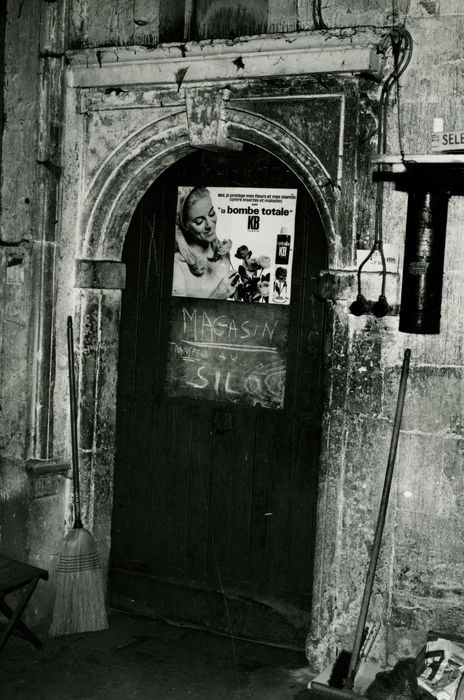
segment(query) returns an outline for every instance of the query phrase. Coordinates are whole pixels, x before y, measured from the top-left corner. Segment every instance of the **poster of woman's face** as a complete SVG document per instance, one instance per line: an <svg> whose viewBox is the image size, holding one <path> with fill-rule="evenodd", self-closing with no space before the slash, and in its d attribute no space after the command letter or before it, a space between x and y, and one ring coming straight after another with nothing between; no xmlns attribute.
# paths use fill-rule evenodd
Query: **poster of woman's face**
<svg viewBox="0 0 464 700"><path fill-rule="evenodd" d="M294 242L294 233L297 190L287 189L195 187L179 186L178 191L176 225L176 250L174 258L173 295L193 298L205 298L264 304L289 304L291 296L291 276Z"/></svg>

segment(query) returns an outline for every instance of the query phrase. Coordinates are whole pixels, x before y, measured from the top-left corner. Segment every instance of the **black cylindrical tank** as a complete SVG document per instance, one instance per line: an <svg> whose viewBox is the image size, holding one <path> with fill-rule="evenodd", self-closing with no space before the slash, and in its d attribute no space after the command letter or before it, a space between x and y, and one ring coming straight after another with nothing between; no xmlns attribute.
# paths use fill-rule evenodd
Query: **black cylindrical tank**
<svg viewBox="0 0 464 700"><path fill-rule="evenodd" d="M440 322L447 218L449 193L445 191L431 191L409 189L406 229L399 327L400 332L420 334L436 334L440 332Z"/></svg>

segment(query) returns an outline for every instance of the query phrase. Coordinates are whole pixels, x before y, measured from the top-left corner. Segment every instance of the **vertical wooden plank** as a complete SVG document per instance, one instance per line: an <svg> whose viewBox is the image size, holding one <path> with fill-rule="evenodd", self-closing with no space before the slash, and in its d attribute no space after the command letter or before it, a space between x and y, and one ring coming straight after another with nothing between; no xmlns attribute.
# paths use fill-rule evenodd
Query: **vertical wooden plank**
<svg viewBox="0 0 464 700"><path fill-rule="evenodd" d="M268 10L267 33L285 32L294 32L297 28L298 11L297 4L297 0L268 0Z"/></svg>
<svg viewBox="0 0 464 700"><path fill-rule="evenodd" d="M197 40L212 38L228 38L265 33L267 29L268 13L268 0L255 0L252 4L245 0L236 0L235 2L225 3L220 0L198 0L196 8L196 26Z"/></svg>
<svg viewBox="0 0 464 700"><path fill-rule="evenodd" d="M297 213L295 222L294 263L292 274L292 300L290 308L290 327L288 336L287 361L288 366L285 409L283 413L276 413L273 440L272 484L269 523L269 543L267 565L267 585L274 595L288 596L290 529L290 514L293 508L291 485L291 475L297 454L296 450L298 410L299 397L303 394L310 392L310 386L302 383L301 364L307 360L302 358L302 339L305 332L304 322L305 294L304 280L305 267L310 259L306 246L307 234L306 201L300 188L298 195Z"/></svg>
<svg viewBox="0 0 464 700"><path fill-rule="evenodd" d="M314 295L319 270L326 265L323 233L312 203L308 200L301 210L301 231L306 227L301 256L305 263L302 270L301 305L298 324L304 331L299 339L297 385L302 389L296 393L295 418L296 423L295 454L291 469L290 486L289 537L288 588L306 596L306 606L310 605L312 586L312 573L315 529L315 515L318 476L317 471L320 434L320 415L322 383L323 304Z"/></svg>
<svg viewBox="0 0 464 700"><path fill-rule="evenodd" d="M123 254L123 260L126 265L126 287L122 296L120 332L120 346L118 366L118 385L116 427L117 444L115 463L113 516L112 521L112 557L114 566L120 564L122 560L129 557L130 549L130 522L132 505L131 488L132 452L135 422L134 399L135 389L136 343L131 342L137 337L138 309L138 286L140 258L140 246L133 242L134 234L138 234L140 227L140 206L135 213L127 237Z"/></svg>
<svg viewBox="0 0 464 700"><path fill-rule="evenodd" d="M208 571L210 512L211 447L211 409L207 406L198 405L193 408L193 435L191 455L191 463L192 467L191 478L189 517L188 551L191 563L191 576L197 580L207 581Z"/></svg>
<svg viewBox="0 0 464 700"><path fill-rule="evenodd" d="M159 18L160 3L153 0L101 0L97 3L90 0L74 0L69 18L69 29L71 48L131 45L155 45L159 39ZM180 40L182 35L178 35L175 39Z"/></svg>
<svg viewBox="0 0 464 700"><path fill-rule="evenodd" d="M166 576L169 569L169 532L168 528L169 518L169 493L171 484L172 462L172 457L170 441L166 437L172 434L172 406L166 403L158 403L155 408L156 419L152 426L152 455L150 463L150 481L151 505L145 516L151 525L150 540L151 553L150 568L153 573L162 576Z"/></svg>
<svg viewBox="0 0 464 700"><path fill-rule="evenodd" d="M297 0L297 25L300 31L310 30L314 28L313 13L313 4L318 0L312 0L312 2L308 2L308 0Z"/></svg>
<svg viewBox="0 0 464 700"><path fill-rule="evenodd" d="M126 266L126 286L122 298L120 333L120 347L118 373L118 400L129 398L135 392L135 380L137 345L133 341L137 336L137 331L139 311L138 305L139 287L139 271L141 256L141 218L142 210L140 205L135 212L126 242L123 254L123 261ZM122 448L125 443L121 443Z"/></svg>
<svg viewBox="0 0 464 700"><path fill-rule="evenodd" d="M170 42L183 40L184 32L184 20L185 0L160 0L159 29L159 38L160 42Z"/></svg>
<svg viewBox="0 0 464 700"><path fill-rule="evenodd" d="M0 44L0 114L5 115L5 58L6 36L6 28L7 2L0 4L0 35L1 39ZM5 117L3 117L0 123L0 163L2 163L3 135Z"/></svg>
<svg viewBox="0 0 464 700"><path fill-rule="evenodd" d="M236 462L236 456L234 450L236 425L235 421L236 413L235 408L223 408L215 407L212 413L212 465L210 491L210 552L208 564L210 580L217 581L217 585L221 585L230 575L229 567L230 529L232 503L239 494L232 492L232 475L235 470Z"/></svg>
<svg viewBox="0 0 464 700"><path fill-rule="evenodd" d="M289 529L288 574L287 585L289 590L307 596L309 601L311 596L312 588L312 570L315 527L315 509L317 497L317 474L313 466L317 463L317 452L319 444L319 438L317 426L311 421L302 420L298 425L296 452L292 468L290 488L291 507L289 513Z"/></svg>
<svg viewBox="0 0 464 700"><path fill-rule="evenodd" d="M132 390L131 394L132 416L132 430L129 462L131 473L131 490L132 508L131 512L130 559L137 562L136 567L147 567L150 556L147 548L150 532L150 526L146 517L142 517L142 513L146 513L150 505L150 492L147 486L147 478L150 472L150 466L152 434L151 416L152 404L152 389L154 374L154 363L145 361L150 352L150 348L154 348L153 324L146 312L145 262L147 258L148 236L149 234L144 217L143 202L138 208L137 226L131 230L138 253L137 268L137 293L132 306L128 303L126 307L126 312L129 318L134 317L134 321L130 325L134 335L128 341L135 349L131 369Z"/></svg>
<svg viewBox="0 0 464 700"><path fill-rule="evenodd" d="M274 457L274 448L273 441L275 412L263 410L256 415L256 435L252 467L253 471L252 504L252 514L250 538L251 545L250 558L250 580L254 586L265 586L267 581L267 565L269 538L269 517L271 503L272 465Z"/></svg>
<svg viewBox="0 0 464 700"><path fill-rule="evenodd" d="M152 240L151 211L146 211L147 203L142 201L136 210L126 243L124 258L127 265L128 279L122 311L122 328L119 373L119 401L117 477L120 481L116 491L120 493L130 493L131 506L126 524L127 558L138 559L147 567L147 547L150 540L151 529L147 518L141 514L151 507L151 476L153 429L153 396L158 357L159 340L157 326L158 314L153 313L153 300L159 301L159 277L153 274L149 265Z"/></svg>
<svg viewBox="0 0 464 700"><path fill-rule="evenodd" d="M229 555L229 576L237 582L248 582L250 575L249 567L251 530L253 499L253 471L254 449L256 437L256 410L250 409L236 411L235 422L234 448L235 458L235 468L232 475L231 484L231 494L230 529L231 537Z"/></svg>
<svg viewBox="0 0 464 700"><path fill-rule="evenodd" d="M152 443L152 402L143 397L137 397L134 412L135 436L131 458L132 491L131 546L131 557L138 567L148 568L152 556L150 544L152 529L150 519L147 515L151 509L151 465Z"/></svg>
<svg viewBox="0 0 464 700"><path fill-rule="evenodd" d="M6 5L5 34L1 39L4 52L4 86L2 120L3 131L2 154L2 170L9 175L2 178L0 185L2 212L0 223L0 235L4 242L18 243L22 240L32 240L31 231L36 235L39 212L40 192L37 185L42 179L37 162L39 123L40 90L38 84L38 76L42 74L39 56L41 17L41 3L1 3ZM31 99L23 99L26 94Z"/></svg>
<svg viewBox="0 0 464 700"><path fill-rule="evenodd" d="M322 232L317 230L318 220L308 203L305 219L310 222L308 234L305 238L305 248L304 257L307 261L304 272L305 302L302 309L302 326L305 330L300 351L299 370L299 383L307 389L298 396L298 444L291 477L291 488L292 508L290 512L289 580L292 588L307 597L306 607L310 609L312 590L313 560L315 536L318 474L317 470L321 428L320 413L322 399L323 303L314 296L318 272L325 265L325 251L321 244L323 240Z"/></svg>
<svg viewBox="0 0 464 700"><path fill-rule="evenodd" d="M154 45L159 42L159 3L152 0L133 0L132 23L132 28L131 43L137 45L150 43Z"/></svg>
<svg viewBox="0 0 464 700"><path fill-rule="evenodd" d="M89 0L73 0L70 8L68 20L70 49L72 49L90 46L89 36L88 15L88 10Z"/></svg>
<svg viewBox="0 0 464 700"><path fill-rule="evenodd" d="M188 571L190 565L187 552L189 515L189 506L191 483L191 454L193 437L192 432L192 411L190 406L183 404L173 406L173 415L171 439L172 451L170 490L168 499L169 509L167 527L168 533L169 575L179 580L183 579Z"/></svg>
<svg viewBox="0 0 464 700"><path fill-rule="evenodd" d="M278 591L281 595L286 592L287 584L289 536L289 511L291 507L289 486L292 461L294 457L294 416L289 412L282 414L276 414L273 433L273 445L272 484L269 502L269 511L272 515L268 516L269 538L268 555L265 563L266 569L266 583L269 589L275 595Z"/></svg>
<svg viewBox="0 0 464 700"><path fill-rule="evenodd" d="M157 189L150 188L145 198L144 220L147 231L147 249L144 280L147 307L146 312L153 325L153 351L146 354L144 361L152 364L154 373L151 396L152 418L150 426L151 444L151 451L147 474L151 499L149 511L149 519L151 523L150 542L151 553L150 568L153 573L163 576L169 571L170 554L169 547L169 500L171 488L174 457L172 453L172 436L175 429L175 418L172 406L163 401L163 375L165 328L165 295L166 283L165 276L170 274L166 269L165 256L169 256L168 234L166 216L162 214L167 210L167 189L163 186Z"/></svg>
<svg viewBox="0 0 464 700"><path fill-rule="evenodd" d="M183 37L184 41L189 41L195 37L191 34L194 30L193 22L194 18L194 14L195 0L185 0L184 7L184 32Z"/></svg>

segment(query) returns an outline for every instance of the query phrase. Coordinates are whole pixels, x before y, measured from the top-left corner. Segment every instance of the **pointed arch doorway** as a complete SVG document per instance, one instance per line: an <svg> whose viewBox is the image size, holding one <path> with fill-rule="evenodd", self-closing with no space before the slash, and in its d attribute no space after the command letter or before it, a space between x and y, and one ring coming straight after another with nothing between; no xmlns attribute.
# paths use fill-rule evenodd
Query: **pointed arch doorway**
<svg viewBox="0 0 464 700"><path fill-rule="evenodd" d="M118 378L117 435L110 571L110 599L113 607L274 643L303 646L310 625L320 431L322 415L322 356L324 308L314 295L318 272L326 266L327 250L323 227L314 203L302 183L281 161L261 149L246 144L242 152L225 154L197 151L176 162L150 187L136 209L126 237L123 256L127 269L127 281L122 302ZM265 408L248 404L166 395L177 186L202 184L227 187L298 189L291 299L285 357L285 400L281 408Z"/></svg>

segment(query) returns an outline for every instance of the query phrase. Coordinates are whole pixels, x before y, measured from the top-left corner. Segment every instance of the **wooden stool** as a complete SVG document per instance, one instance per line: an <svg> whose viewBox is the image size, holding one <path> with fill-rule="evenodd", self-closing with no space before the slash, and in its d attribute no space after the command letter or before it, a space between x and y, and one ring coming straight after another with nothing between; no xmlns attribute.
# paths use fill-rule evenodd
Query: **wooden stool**
<svg viewBox="0 0 464 700"><path fill-rule="evenodd" d="M0 554L0 610L9 620L0 637L0 651L15 628L37 647L42 646L41 642L21 620L20 618L40 578L48 580L48 571L32 566ZM10 608L5 599L6 595L25 586L25 588L14 609Z"/></svg>

